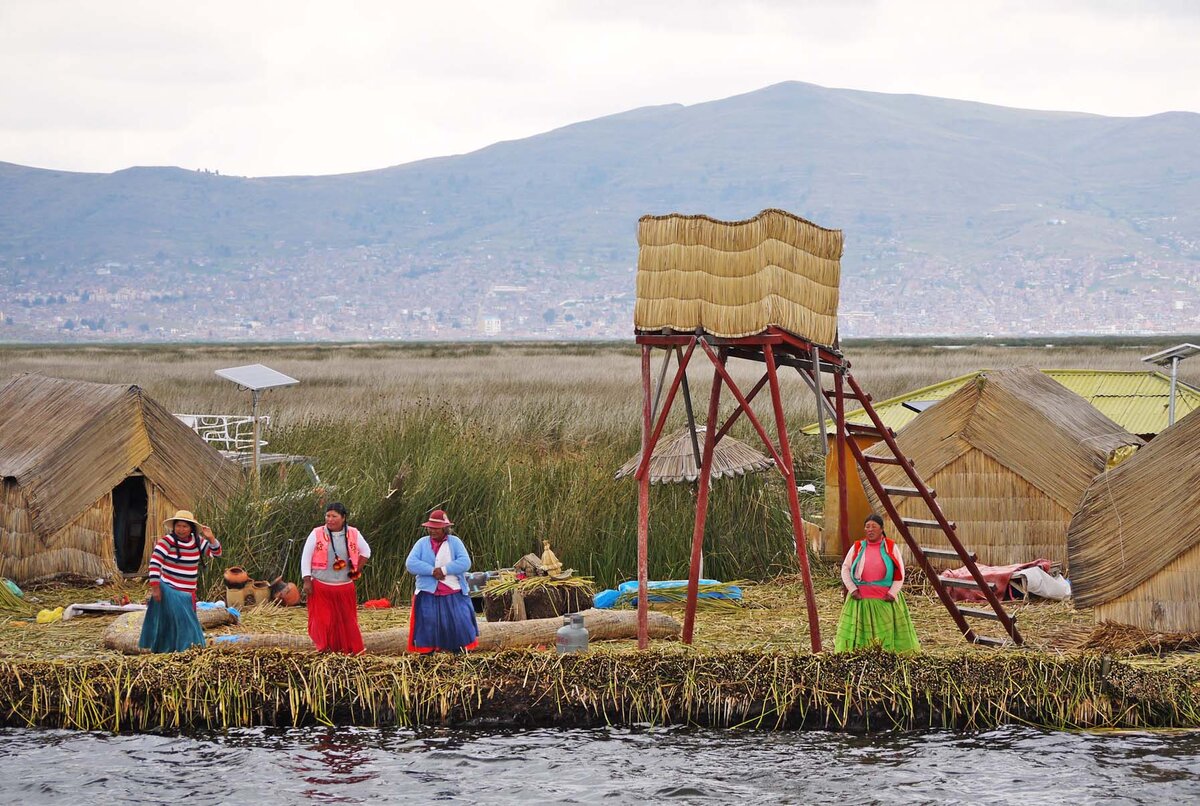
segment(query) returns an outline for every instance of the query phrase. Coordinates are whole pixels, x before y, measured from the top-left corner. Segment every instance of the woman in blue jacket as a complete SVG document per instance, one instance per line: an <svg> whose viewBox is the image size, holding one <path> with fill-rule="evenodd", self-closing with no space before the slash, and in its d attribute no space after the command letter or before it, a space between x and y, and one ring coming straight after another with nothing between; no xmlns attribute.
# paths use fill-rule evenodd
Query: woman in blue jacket
<svg viewBox="0 0 1200 806"><path fill-rule="evenodd" d="M450 533L451 522L441 509L433 511L424 525L429 535L419 538L406 558L406 569L417 578L410 619L408 651L421 653L444 651L457 653L476 648L478 644L478 628L464 575L471 567L471 559L461 539Z"/></svg>

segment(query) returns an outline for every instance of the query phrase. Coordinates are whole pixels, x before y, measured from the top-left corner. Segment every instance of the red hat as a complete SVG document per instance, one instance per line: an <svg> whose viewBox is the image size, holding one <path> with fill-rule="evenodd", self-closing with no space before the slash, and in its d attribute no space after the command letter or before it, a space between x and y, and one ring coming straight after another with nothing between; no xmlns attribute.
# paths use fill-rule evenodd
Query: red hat
<svg viewBox="0 0 1200 806"><path fill-rule="evenodd" d="M429 516L429 520L423 523L422 526L430 528L443 528L452 526L453 524L449 519L445 511L440 509L432 511Z"/></svg>

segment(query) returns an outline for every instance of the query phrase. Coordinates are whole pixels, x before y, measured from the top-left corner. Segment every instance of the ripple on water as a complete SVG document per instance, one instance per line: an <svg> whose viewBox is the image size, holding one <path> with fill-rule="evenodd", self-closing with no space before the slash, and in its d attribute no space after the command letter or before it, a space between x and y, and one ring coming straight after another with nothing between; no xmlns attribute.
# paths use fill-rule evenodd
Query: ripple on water
<svg viewBox="0 0 1200 806"><path fill-rule="evenodd" d="M689 804L873 803L1036 804L1193 802L1200 800L1200 732L1070 733L1013 727L978 733L931 732L859 736L819 732L775 733L667 728L466 731L307 727L294 729L257 728L218 733L114 735L38 729L0 729L0 794L6 803L100 804L174 801L192 806L233 803L383 803L422 800L498 804L623 802Z"/></svg>

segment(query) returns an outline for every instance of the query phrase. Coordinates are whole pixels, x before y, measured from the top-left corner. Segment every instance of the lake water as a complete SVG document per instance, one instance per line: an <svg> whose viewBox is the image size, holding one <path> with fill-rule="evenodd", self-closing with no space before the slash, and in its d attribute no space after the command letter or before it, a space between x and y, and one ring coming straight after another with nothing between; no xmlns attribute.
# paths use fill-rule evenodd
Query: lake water
<svg viewBox="0 0 1200 806"><path fill-rule="evenodd" d="M208 804L393 803L425 801L502 804L625 802L643 804L931 803L980 804L1200 803L1200 733L1067 733L1012 727L981 733L932 732L862 736L817 732L769 733L670 728L479 731L309 727L294 729L239 729L224 734L122 735L19 729L0 730L0 804L84 804L153 803Z"/></svg>

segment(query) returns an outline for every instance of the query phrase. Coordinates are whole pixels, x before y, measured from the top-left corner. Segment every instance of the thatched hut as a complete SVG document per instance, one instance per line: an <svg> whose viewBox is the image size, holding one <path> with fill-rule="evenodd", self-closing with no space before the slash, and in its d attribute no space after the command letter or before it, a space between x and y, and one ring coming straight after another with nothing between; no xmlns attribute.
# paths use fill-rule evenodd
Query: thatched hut
<svg viewBox="0 0 1200 806"><path fill-rule="evenodd" d="M30 374L14 377L0 392L0 575L22 583L67 575L110 578L124 572L144 571L161 522L180 508L193 508L228 497L241 485L241 471L137 386L80 382Z"/></svg>
<svg viewBox="0 0 1200 806"><path fill-rule="evenodd" d="M1169 376L1157 371L1122 371L1083 369L1041 369L1044 374L1084 399L1101 413L1126 430L1148 441L1167 428L1172 386ZM899 432L927 409L992 370L984 369L962 375L873 404L873 408L885 425ZM838 459L833 421L826 421L827 447L825 477L825 512L821 551L828 556L841 556L842 551L838 535ZM848 520L853 531L873 509L849 454L847 478ZM1180 419L1200 407L1200 389L1179 381L1175 394L1176 411ZM870 426L871 422L865 411L858 409L846 413L847 423ZM864 451L878 442L878 437L854 433L850 438ZM815 422L803 427L802 432L815 437L820 432L820 424Z"/></svg>
<svg viewBox="0 0 1200 806"><path fill-rule="evenodd" d="M1200 596L1196 595L1200 569L1200 429L1200 414L1192 413L1161 434L1126 462L1094 479L1067 531L1067 549L1072 571L1073 596L1077 606L1093 607L1096 622L1112 621L1160 632L1200 632Z"/></svg>
<svg viewBox="0 0 1200 806"><path fill-rule="evenodd" d="M956 523L960 540L985 564L1000 565L1042 558L1066 563L1066 528L1094 477L1142 445L1143 440L1119 427L1080 397L1034 368L1020 368L984 373L918 417L896 437L903 453L912 460L925 483L936 490L937 500L948 518ZM929 512L920 498L894 498L902 518L929 519ZM901 467L874 465L884 485L911 486ZM942 532L922 529L916 538L926 547L950 548ZM885 444L870 448L868 455L889 455ZM871 489L867 492L873 506L880 506Z"/></svg>
<svg viewBox="0 0 1200 806"><path fill-rule="evenodd" d="M700 468L696 460L697 449L702 450L705 439L705 426L697 426L694 443L691 429L687 427L659 439L651 458L649 468L651 484L668 483L697 482L700 475ZM767 470L774 466L773 460L726 434L714 448L711 475L712 480ZM615 474L616 479L631 477L635 474L642 458L640 451L629 459Z"/></svg>

